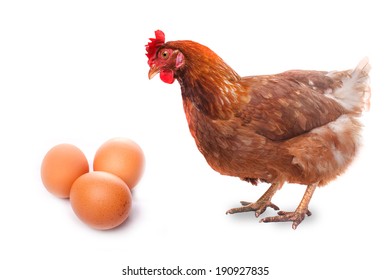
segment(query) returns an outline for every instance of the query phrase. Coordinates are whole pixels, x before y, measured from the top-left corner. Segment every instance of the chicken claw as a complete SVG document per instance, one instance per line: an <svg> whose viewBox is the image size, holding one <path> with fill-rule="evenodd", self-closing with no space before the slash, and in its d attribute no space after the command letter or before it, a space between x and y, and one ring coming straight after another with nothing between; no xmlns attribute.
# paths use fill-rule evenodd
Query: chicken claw
<svg viewBox="0 0 390 280"><path fill-rule="evenodd" d="M267 191L255 202L251 203L251 202L242 201L240 202L243 206L241 207L233 208L227 211L226 214L231 214L243 212L255 211L255 216L258 217L269 207L273 208L275 210L279 210L279 207L272 203L271 199L278 189L280 189L283 184L283 182L279 182L271 185Z"/></svg>
<svg viewBox="0 0 390 280"><path fill-rule="evenodd" d="M259 199L258 201L251 203L252 202L240 201L240 202L243 206L241 207L233 208L227 211L226 214L231 214L243 212L255 211L255 216L258 217L265 211L267 207L271 207L275 210L279 210L279 207L272 203L273 202L261 200Z"/></svg>
<svg viewBox="0 0 390 280"><path fill-rule="evenodd" d="M310 184L312 185L308 185L304 195L299 205L295 211L296 212L291 212L279 211L278 214L280 216L268 217L264 218L259 221L262 222L266 223L270 222L282 222L291 221L293 222L292 227L295 230L298 226L304 219L306 215L311 217L311 213L308 209L308 205L315 190L317 186L317 184Z"/></svg>
<svg viewBox="0 0 390 280"><path fill-rule="evenodd" d="M290 212L280 211L278 213L279 216L267 217L260 220L260 222L268 223L269 222L280 222L293 221L292 228L295 230L298 226L304 219L305 215L310 216L311 216L311 212L308 210L304 211L300 211L298 210L294 212Z"/></svg>

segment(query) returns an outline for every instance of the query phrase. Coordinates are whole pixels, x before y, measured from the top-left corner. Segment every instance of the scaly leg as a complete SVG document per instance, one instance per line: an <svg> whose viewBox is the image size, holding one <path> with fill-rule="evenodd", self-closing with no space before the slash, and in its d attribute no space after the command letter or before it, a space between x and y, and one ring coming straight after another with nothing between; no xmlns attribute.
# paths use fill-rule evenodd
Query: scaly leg
<svg viewBox="0 0 390 280"><path fill-rule="evenodd" d="M226 214L232 214L236 213L243 212L255 211L255 216L257 217L261 215L266 209L267 207L271 207L275 210L279 210L279 207L278 207L270 201L278 189L282 187L284 182L279 182L277 183L273 183L269 188L257 201L252 203L244 201L239 202L244 206L236 208L233 208L227 211Z"/></svg>
<svg viewBox="0 0 390 280"><path fill-rule="evenodd" d="M310 217L311 213L308 209L308 205L315 190L317 186L317 184L310 184L312 185L308 185L304 195L300 203L295 211L296 212L291 212L279 211L278 214L280 216L268 217L264 218L259 222L266 222L264 223L273 222L279 222L292 221L293 223L291 228L296 229L299 224L304 220L305 216L306 215Z"/></svg>

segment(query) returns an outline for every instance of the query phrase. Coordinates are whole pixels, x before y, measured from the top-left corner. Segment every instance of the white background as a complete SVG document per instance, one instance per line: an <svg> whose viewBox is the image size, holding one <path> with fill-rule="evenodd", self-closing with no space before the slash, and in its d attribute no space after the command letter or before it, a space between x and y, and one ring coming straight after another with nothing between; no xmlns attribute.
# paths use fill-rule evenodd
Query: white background
<svg viewBox="0 0 390 280"><path fill-rule="evenodd" d="M146 277L121 276L122 269L128 266L202 268L214 271L206 276L180 278L199 279L230 278L214 276L216 266L270 266L270 275L263 279L334 279L383 279L389 276L389 215L388 148L390 76L389 16L385 4L377 4L373 1L227 1L216 3L209 1L127 1L1 1L0 6L0 188L0 279L127 279L150 279ZM313 215L305 219L295 232L290 223L260 225L252 213L225 216L225 210L237 206L240 200L256 200L266 189L268 185L252 186L235 178L221 176L209 167L197 149L189 133L182 107L179 84L166 85L157 77L150 82L147 77L148 68L144 47L156 29L164 30L167 40L190 39L209 46L241 75L266 74L292 69L341 70L354 67L364 56L369 56L372 66L372 110L364 116L364 148L347 173L327 186L316 191L310 205ZM40 164L45 153L54 145L65 142L77 145L92 163L95 150L105 141L116 136L128 137L138 142L145 152L146 166L143 178L135 190L131 218L119 228L109 231L96 231L81 223L72 212L69 201L56 198L47 192L40 180ZM274 202L284 210L294 210L302 197L305 186L287 185L274 196ZM253 276L244 276L239 279L259 279ZM274 215L275 211L269 209L264 215Z"/></svg>

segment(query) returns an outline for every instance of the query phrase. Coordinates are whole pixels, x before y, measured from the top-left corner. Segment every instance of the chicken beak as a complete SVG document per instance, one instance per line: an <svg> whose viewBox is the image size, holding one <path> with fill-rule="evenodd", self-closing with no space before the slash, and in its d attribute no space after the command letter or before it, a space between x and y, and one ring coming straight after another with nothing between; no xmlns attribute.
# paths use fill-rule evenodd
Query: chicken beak
<svg viewBox="0 0 390 280"><path fill-rule="evenodd" d="M151 79L160 72L159 66L158 68L156 65L152 65L150 69L148 74L148 78Z"/></svg>

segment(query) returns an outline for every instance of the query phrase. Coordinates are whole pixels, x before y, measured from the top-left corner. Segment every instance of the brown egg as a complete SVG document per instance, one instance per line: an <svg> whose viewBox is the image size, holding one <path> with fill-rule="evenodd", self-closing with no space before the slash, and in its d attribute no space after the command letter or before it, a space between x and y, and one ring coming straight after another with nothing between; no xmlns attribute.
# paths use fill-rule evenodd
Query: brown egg
<svg viewBox="0 0 390 280"><path fill-rule="evenodd" d="M41 178L44 185L49 192L60 198L68 198L69 196L71 187L74 181L80 176L88 172L89 168L88 162L85 156L81 150L75 146L70 144L59 144L50 149L45 156L42 162L41 169Z"/></svg>
<svg viewBox="0 0 390 280"><path fill-rule="evenodd" d="M115 175L105 172L97 171L99 172L91 172L83 175L74 182L71 189L70 198L71 205L78 218L88 225L96 229L105 230L116 227L124 222L129 215L131 208L132 200L131 193L125 182Z"/></svg>
<svg viewBox="0 0 390 280"><path fill-rule="evenodd" d="M105 171L116 175L126 182L129 188L130 189L134 188L141 178L144 168L144 155L142 150L138 144L131 140L126 138L114 138L104 143L97 151L94 158L93 167L94 171Z"/></svg>

